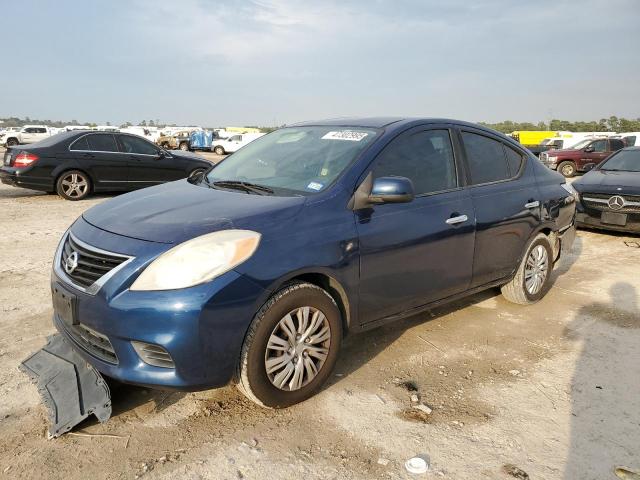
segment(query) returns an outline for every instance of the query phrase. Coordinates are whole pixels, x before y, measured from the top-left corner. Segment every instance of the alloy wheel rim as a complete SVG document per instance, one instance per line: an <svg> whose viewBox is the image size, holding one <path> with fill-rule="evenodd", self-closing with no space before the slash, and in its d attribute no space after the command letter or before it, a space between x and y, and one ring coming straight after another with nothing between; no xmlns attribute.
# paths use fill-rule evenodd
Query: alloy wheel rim
<svg viewBox="0 0 640 480"><path fill-rule="evenodd" d="M325 315L318 309L308 306L303 306L293 310L283 317L274 328L268 340L265 355L265 369L270 382L278 389L286 391L295 391L307 385L316 378L328 357L331 337L331 330L329 322Z"/></svg>
<svg viewBox="0 0 640 480"><path fill-rule="evenodd" d="M573 172L573 168L571 166L567 165L565 165L562 170L563 174L568 175L569 175Z"/></svg>
<svg viewBox="0 0 640 480"><path fill-rule="evenodd" d="M88 188L88 181L81 175L74 173L64 177L62 181L62 185L63 191L66 195L70 197L75 198L83 196L86 192Z"/></svg>
<svg viewBox="0 0 640 480"><path fill-rule="evenodd" d="M537 245L530 253L527 259L525 270L525 286L529 295L535 295L540 292L545 282L548 272L549 263L547 249L542 245Z"/></svg>

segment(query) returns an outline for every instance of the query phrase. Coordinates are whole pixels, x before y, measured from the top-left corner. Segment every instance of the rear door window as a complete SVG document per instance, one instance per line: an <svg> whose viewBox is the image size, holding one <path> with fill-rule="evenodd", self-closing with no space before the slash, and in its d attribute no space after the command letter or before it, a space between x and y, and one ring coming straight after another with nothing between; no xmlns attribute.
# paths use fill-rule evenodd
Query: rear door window
<svg viewBox="0 0 640 480"><path fill-rule="evenodd" d="M83 136L71 144L70 149L70 150L75 151L88 151L89 147L86 136Z"/></svg>
<svg viewBox="0 0 640 480"><path fill-rule="evenodd" d="M507 161L502 143L485 136L469 132L462 131L462 136L467 158L471 179L473 185L488 183L504 180L511 178Z"/></svg>
<svg viewBox="0 0 640 480"><path fill-rule="evenodd" d="M457 179L452 146L448 130L430 130L415 133L407 137L400 137L392 141L377 158L373 170L374 178L393 176L399 176L408 178L413 182L415 195L421 195L449 190L457 186Z"/></svg>
<svg viewBox="0 0 640 480"><path fill-rule="evenodd" d="M143 139L128 135L120 135L119 137L123 147L123 152L135 154L156 155L158 152L157 148L152 144Z"/></svg>
<svg viewBox="0 0 640 480"><path fill-rule="evenodd" d="M111 134L93 134L86 137L88 142L89 148L90 151L103 152L118 152L118 148L114 136Z"/></svg>
<svg viewBox="0 0 640 480"><path fill-rule="evenodd" d="M612 151L616 151L621 149L625 147L625 145L623 141L619 139L611 139L610 142L610 150Z"/></svg>

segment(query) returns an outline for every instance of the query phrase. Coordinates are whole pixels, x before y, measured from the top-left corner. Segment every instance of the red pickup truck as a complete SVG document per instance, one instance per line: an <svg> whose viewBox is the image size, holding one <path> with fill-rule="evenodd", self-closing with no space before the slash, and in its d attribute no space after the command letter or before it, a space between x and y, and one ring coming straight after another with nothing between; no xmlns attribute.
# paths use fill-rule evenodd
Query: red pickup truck
<svg viewBox="0 0 640 480"><path fill-rule="evenodd" d="M580 142L569 149L548 150L547 152L542 152L539 157L543 164L561 173L566 177L572 177L578 172L584 172L589 170L601 162L612 153L625 147L624 143L621 139L605 138L597 138L595 139L586 139Z"/></svg>

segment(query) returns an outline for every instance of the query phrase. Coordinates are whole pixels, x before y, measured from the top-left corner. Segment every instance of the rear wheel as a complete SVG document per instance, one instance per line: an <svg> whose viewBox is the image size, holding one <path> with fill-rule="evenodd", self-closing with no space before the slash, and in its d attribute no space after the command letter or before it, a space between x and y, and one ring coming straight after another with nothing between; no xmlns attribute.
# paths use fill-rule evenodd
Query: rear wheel
<svg viewBox="0 0 640 480"><path fill-rule="evenodd" d="M187 142L181 142L179 145L179 149L182 151L187 151L189 150L189 146Z"/></svg>
<svg viewBox="0 0 640 480"><path fill-rule="evenodd" d="M262 406L272 408L283 408L304 401L318 392L331 373L337 359L342 337L342 326L340 312L334 300L326 291L312 284L297 282L284 288L272 296L256 315L250 326L243 345L237 373L237 386L249 399Z"/></svg>
<svg viewBox="0 0 640 480"><path fill-rule="evenodd" d="M214 149L214 153L218 154L219 155L223 155L226 153L223 147L221 146L216 146Z"/></svg>
<svg viewBox="0 0 640 480"><path fill-rule="evenodd" d="M513 279L508 283L501 287L501 292L506 299L514 303L525 305L534 303L540 300L548 291L550 277L553 266L552 247L547 235L539 234L529 246Z"/></svg>
<svg viewBox="0 0 640 480"><path fill-rule="evenodd" d="M576 173L576 167L574 163L575 162L567 161L563 161L565 162L561 162L558 166L558 171L565 177L570 178L568 177L573 177Z"/></svg>
<svg viewBox="0 0 640 480"><path fill-rule="evenodd" d="M75 170L72 170L61 174L56 183L56 191L62 198L74 201L84 199L89 195L91 188L91 182L88 176L83 172Z"/></svg>

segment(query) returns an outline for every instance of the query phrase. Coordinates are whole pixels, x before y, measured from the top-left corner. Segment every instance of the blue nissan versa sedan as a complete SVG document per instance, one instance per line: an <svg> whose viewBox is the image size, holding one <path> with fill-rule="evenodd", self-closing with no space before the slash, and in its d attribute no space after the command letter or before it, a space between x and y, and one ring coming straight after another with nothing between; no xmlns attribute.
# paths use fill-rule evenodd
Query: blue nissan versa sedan
<svg viewBox="0 0 640 480"><path fill-rule="evenodd" d="M281 129L256 140L204 173L114 198L85 212L64 235L55 256L52 280L55 325L76 351L102 374L124 382L160 388L195 390L222 386L233 380L250 399L266 407L285 407L307 399L320 389L336 362L343 337L491 287L500 286L506 299L521 304L534 303L546 295L554 262L574 243L575 193L561 175L548 169L515 141L476 124L440 119L368 118L305 123Z"/></svg>

